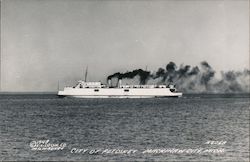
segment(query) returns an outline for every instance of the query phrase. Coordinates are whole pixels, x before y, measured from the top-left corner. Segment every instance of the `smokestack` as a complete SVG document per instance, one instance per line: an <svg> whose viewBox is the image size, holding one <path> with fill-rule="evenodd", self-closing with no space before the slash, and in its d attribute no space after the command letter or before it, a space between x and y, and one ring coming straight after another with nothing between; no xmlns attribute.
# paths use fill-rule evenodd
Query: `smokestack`
<svg viewBox="0 0 250 162"><path fill-rule="evenodd" d="M119 79L118 82L118 87L120 88L122 84L122 79Z"/></svg>
<svg viewBox="0 0 250 162"><path fill-rule="evenodd" d="M108 87L112 87L111 79L108 79Z"/></svg>

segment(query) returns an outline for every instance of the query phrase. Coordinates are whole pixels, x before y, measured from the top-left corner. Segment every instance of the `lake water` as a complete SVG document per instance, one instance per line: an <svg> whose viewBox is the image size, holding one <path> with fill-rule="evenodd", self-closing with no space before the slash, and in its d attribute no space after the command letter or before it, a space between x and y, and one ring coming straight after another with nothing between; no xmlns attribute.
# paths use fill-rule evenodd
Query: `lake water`
<svg viewBox="0 0 250 162"><path fill-rule="evenodd" d="M0 160L5 161L21 160L24 161L31 160L44 161L48 160L67 161L179 161L249 161L249 106L250 104L249 95L185 95L181 98L125 99L87 99L57 98L57 96L52 94L2 94L0 97ZM46 150L46 147L41 145L38 146L39 140L50 140L46 143L53 145L65 143L67 145L61 150ZM45 150L32 150L33 147L45 148ZM32 141L38 145L33 146Z"/></svg>

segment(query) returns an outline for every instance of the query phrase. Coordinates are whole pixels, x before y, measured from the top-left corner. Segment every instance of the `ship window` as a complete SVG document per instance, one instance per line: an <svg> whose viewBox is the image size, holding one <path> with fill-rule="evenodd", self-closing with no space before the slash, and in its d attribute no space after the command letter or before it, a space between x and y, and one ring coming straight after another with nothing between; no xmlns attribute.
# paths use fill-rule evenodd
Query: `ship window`
<svg viewBox="0 0 250 162"><path fill-rule="evenodd" d="M129 89L124 89L124 92L129 92Z"/></svg>
<svg viewBox="0 0 250 162"><path fill-rule="evenodd" d="M99 92L99 89L94 89L95 92Z"/></svg>

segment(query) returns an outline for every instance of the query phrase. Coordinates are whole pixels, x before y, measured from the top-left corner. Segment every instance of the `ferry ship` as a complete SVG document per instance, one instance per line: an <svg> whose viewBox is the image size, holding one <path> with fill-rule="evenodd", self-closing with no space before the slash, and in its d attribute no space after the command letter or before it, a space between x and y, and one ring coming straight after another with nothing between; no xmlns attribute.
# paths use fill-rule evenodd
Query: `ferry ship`
<svg viewBox="0 0 250 162"><path fill-rule="evenodd" d="M177 91L177 90L174 85L168 85L170 86L164 85L122 85L122 79L118 80L118 84L116 87L112 87L111 84L111 80L108 80L108 84L107 85L103 84L100 82L91 82L81 81L83 80L78 81L77 85L72 87L65 87L62 91L58 91L58 96L61 97L66 97L87 98L145 98L166 97L181 97L182 93Z"/></svg>

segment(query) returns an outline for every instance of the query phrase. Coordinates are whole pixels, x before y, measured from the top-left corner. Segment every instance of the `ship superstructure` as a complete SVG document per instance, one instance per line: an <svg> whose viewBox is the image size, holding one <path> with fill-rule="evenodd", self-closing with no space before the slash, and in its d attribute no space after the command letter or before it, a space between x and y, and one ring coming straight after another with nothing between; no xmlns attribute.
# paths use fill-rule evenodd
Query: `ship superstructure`
<svg viewBox="0 0 250 162"><path fill-rule="evenodd" d="M63 97L67 97L88 98L143 98L164 97L178 97L182 96L182 93L177 91L175 87L172 85L166 86L168 85L122 85L122 81L121 78L118 82L118 86L114 87L111 86L111 80L108 80L108 84L107 85L103 84L100 82L91 82L81 81L83 80L78 81L77 85L72 87L65 87L63 91L58 91L58 95Z"/></svg>

